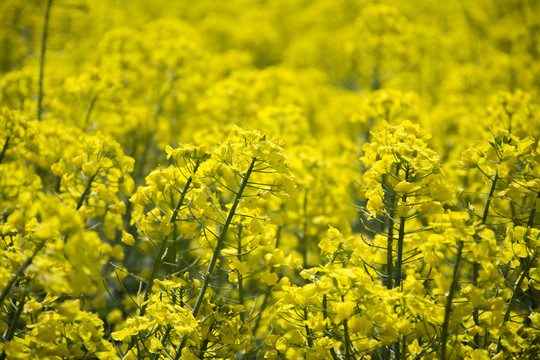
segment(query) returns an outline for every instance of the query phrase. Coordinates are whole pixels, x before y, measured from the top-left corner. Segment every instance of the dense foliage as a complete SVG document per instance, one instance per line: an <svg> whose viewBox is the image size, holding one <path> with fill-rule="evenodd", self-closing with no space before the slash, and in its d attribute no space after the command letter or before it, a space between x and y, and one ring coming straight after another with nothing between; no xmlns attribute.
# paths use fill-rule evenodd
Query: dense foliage
<svg viewBox="0 0 540 360"><path fill-rule="evenodd" d="M418 1L318 0L155 1L89 0L3 0L0 7L0 359L472 359L537 359L540 352L540 220L536 210L540 203L540 3L533 0Z"/></svg>

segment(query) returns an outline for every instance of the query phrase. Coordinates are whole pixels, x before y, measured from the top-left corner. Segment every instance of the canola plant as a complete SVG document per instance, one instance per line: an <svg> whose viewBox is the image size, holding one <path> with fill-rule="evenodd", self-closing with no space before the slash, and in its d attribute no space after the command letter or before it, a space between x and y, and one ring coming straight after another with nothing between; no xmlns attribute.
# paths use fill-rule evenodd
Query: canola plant
<svg viewBox="0 0 540 360"><path fill-rule="evenodd" d="M0 11L0 359L189 359L330 359L334 360L433 359L538 359L540 351L540 220L536 210L540 203L540 3L534 0L462 1L334 0L129 1L121 0L3 0Z"/></svg>

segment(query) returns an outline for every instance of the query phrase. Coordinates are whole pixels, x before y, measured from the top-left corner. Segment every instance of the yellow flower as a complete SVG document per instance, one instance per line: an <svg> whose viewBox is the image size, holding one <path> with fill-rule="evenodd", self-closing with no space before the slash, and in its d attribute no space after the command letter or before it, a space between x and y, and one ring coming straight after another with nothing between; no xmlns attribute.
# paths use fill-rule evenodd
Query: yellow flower
<svg viewBox="0 0 540 360"><path fill-rule="evenodd" d="M135 240L133 236L129 233L125 231L122 231L122 242L123 242L128 245L132 246L135 244Z"/></svg>

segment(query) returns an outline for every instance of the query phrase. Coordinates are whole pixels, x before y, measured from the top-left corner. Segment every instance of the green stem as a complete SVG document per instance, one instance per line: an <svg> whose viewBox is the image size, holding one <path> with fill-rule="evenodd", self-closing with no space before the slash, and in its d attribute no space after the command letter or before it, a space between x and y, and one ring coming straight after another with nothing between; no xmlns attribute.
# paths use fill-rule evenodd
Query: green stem
<svg viewBox="0 0 540 360"><path fill-rule="evenodd" d="M498 172L496 172L493 178L483 211L481 223L482 225L486 224L488 218L491 200L492 200L498 179ZM473 264L472 283L474 287L478 286L478 280L480 268L480 264L475 261ZM473 320L476 327L479 323L479 315L478 308L474 307L473 310ZM476 334L473 339L473 347L478 347L480 341L479 334ZM475 235L474 239L476 244L481 241L478 235Z"/></svg>
<svg viewBox="0 0 540 360"><path fill-rule="evenodd" d="M393 288L393 230L394 232L393 221L389 215L389 226L387 240L387 271L386 286L389 290Z"/></svg>
<svg viewBox="0 0 540 360"><path fill-rule="evenodd" d="M91 186L94 180L97 175L97 173L90 177L84 190L81 196L78 201L76 209L76 211L80 209L82 206L86 197L89 195L91 188Z"/></svg>
<svg viewBox="0 0 540 360"><path fill-rule="evenodd" d="M303 260L303 264L304 268L305 268L309 267L307 263L308 263L308 242L307 244L308 238L307 234L308 230L308 218L307 214L308 198L308 190L306 189L304 196L303 207L304 219L303 224L303 228L302 230L303 232L301 240L302 244L301 243L301 248Z"/></svg>
<svg viewBox="0 0 540 360"><path fill-rule="evenodd" d="M247 171L242 180L234 201L229 212L225 223L222 229L219 237L206 273L194 307L192 313L193 317L197 317L199 311L201 306L213 272L217 262L221 254L221 249L223 246L228 229L235 215L236 209L239 203L243 193L248 183L249 178L255 166L256 158L253 158ZM180 358L182 350L187 342L187 336L184 335L181 340L177 349L176 354L174 359L177 360Z"/></svg>
<svg viewBox="0 0 540 360"><path fill-rule="evenodd" d="M208 338L207 338L202 341L198 356L200 359L204 359L206 351L207 351L209 342L210 342ZM210 336L214 328L214 325L211 325L209 330L208 332L209 336Z"/></svg>
<svg viewBox="0 0 540 360"><path fill-rule="evenodd" d="M327 296L325 293L323 296L322 305L323 317L324 319L328 318L327 305ZM336 353L333 347L329 349L333 360L337 360L338 358ZM327 332L328 328L325 324L325 329Z"/></svg>
<svg viewBox="0 0 540 360"><path fill-rule="evenodd" d="M255 323L252 330L252 334L255 336L258 329L260 325L261 317L261 315L266 307L271 293L272 287L267 287L261 306L259 308L259 316L256 317ZM275 248L279 248L279 244L281 236L282 226L279 226L277 230L276 239L276 243ZM273 269L271 266L269 270L269 271L273 273Z"/></svg>
<svg viewBox="0 0 540 360"><path fill-rule="evenodd" d="M5 341L8 342L13 338L17 324L19 318L22 313L24 306L26 302L26 294L23 294L23 296L18 305L10 320L10 325L7 333L5 337Z"/></svg>
<svg viewBox="0 0 540 360"><path fill-rule="evenodd" d="M478 279L479 275L480 265L476 260L473 264L472 283L473 286L476 287L478 286ZM477 307L473 307L473 320L475 325L478 326L479 322L479 312ZM480 336L479 334L475 334L473 338L473 345L472 343L473 348L478 348L480 343ZM479 241L476 241L477 237L475 236L475 243Z"/></svg>
<svg viewBox="0 0 540 360"><path fill-rule="evenodd" d="M237 270L238 280L238 286L239 300L238 300L240 305L244 305L243 283L242 274L238 271ZM241 262L242 258L241 253L242 255L242 243L241 239L242 227L240 227L237 242L237 253L238 261ZM243 311L240 314L241 321L244 322L244 318L245 312Z"/></svg>
<svg viewBox="0 0 540 360"><path fill-rule="evenodd" d="M406 355L407 347L406 336L404 336L402 337L402 341L401 356L397 358L400 358L398 359L406 360Z"/></svg>
<svg viewBox="0 0 540 360"><path fill-rule="evenodd" d="M43 87L43 81L45 61L46 45L48 33L48 28L50 16L50 11L52 6L53 0L48 0L47 3L45 15L45 20L43 29L42 34L41 48L40 61L39 71L38 94L37 117L38 120L41 120L42 112Z"/></svg>
<svg viewBox="0 0 540 360"><path fill-rule="evenodd" d="M147 281L147 285L143 299L142 305L140 309L139 316L143 316L145 313L147 302L151 293L153 287L153 283L156 277L160 267L162 258L165 251L167 247L168 239L168 235L163 235L161 240L160 245L154 258L153 266L151 272ZM181 193L181 195L173 211L173 213L168 223L169 225L174 223L177 219L180 209L184 202L187 193L194 177L190 176L187 181ZM197 172L200 162L197 162L194 168L193 173L194 174Z"/></svg>
<svg viewBox="0 0 540 360"><path fill-rule="evenodd" d="M84 201L89 194L91 189L91 186L94 180L97 175L97 173L90 177L82 194L77 203L76 209L74 210L78 211L81 208L84 203ZM68 234L67 233L63 235L63 242L66 243L68 238Z"/></svg>
<svg viewBox="0 0 540 360"><path fill-rule="evenodd" d="M397 247L396 251L395 278L395 287L400 288L401 286L402 272L403 254L405 231L405 224L406 220L404 217L400 217L400 224L398 232ZM400 359L400 348L399 337L397 342L393 344L395 356L395 359ZM406 203L407 195L403 195L402 199L403 203ZM406 178L407 181L407 175Z"/></svg>
<svg viewBox="0 0 540 360"><path fill-rule="evenodd" d="M516 301L518 293L520 289L523 282L528 274L530 269L534 263L535 257L530 258L519 277L514 286L511 297L503 317L503 321L501 325L507 322L510 316L511 311ZM531 211L528 221L528 227L531 228L534 223L534 219L536 211L536 206L534 205ZM501 337L499 337L497 344L497 348L496 352L501 351L502 346L501 341ZM529 228L524 236L528 236ZM540 193L539 191L537 198L540 198Z"/></svg>
<svg viewBox="0 0 540 360"><path fill-rule="evenodd" d="M464 242L458 239L458 250L454 267L453 271L452 280L447 299L445 307L445 311L444 318L442 326L441 339L441 360L446 360L447 356L446 351L446 347L448 336L448 331L450 319L452 308L453 299L458 286L459 270L461 263L462 253Z"/></svg>
<svg viewBox="0 0 540 360"><path fill-rule="evenodd" d="M394 357L395 359L399 359L401 358L400 343L400 339L398 335L398 340L393 344L392 345L394 352Z"/></svg>
<svg viewBox="0 0 540 360"><path fill-rule="evenodd" d="M396 196L392 189L392 191L388 220L387 246L387 268L386 287L391 290L394 286L393 285L393 248L394 226L394 218L395 198Z"/></svg>
<svg viewBox="0 0 540 360"><path fill-rule="evenodd" d="M509 319L511 311L513 307L522 284L529 272L529 270L534 262L532 257L528 262L526 266L520 275L514 286L513 292L506 309L501 326L506 323ZM499 336L497 344L497 348L496 353L500 352L502 347L501 341L502 337Z"/></svg>
<svg viewBox="0 0 540 360"><path fill-rule="evenodd" d="M400 217L400 224L398 232L396 261L395 270L395 287L399 287L401 286L403 255L404 242L405 232L405 224L406 220L405 217ZM402 198L402 202L406 207L407 198L407 194L403 194ZM405 181L409 181L409 169L405 169ZM399 343L397 347L399 353Z"/></svg>
<svg viewBox="0 0 540 360"><path fill-rule="evenodd" d="M30 257L28 257L18 270L17 272L5 287L0 295L0 304L2 304L4 300L15 283L20 276L24 273L27 268L33 261L38 252L44 247L45 243L46 242L41 242L36 248Z"/></svg>
<svg viewBox="0 0 540 360"><path fill-rule="evenodd" d="M343 321L345 346L345 359L348 360L352 359L353 358L351 354L351 345L349 333L348 324L346 319L344 320Z"/></svg>
<svg viewBox="0 0 540 360"><path fill-rule="evenodd" d="M178 239L178 227L174 226L172 230L172 236L174 240L176 241L171 244L169 244L166 251L167 253L167 261L169 264L169 272L173 273L181 270L181 268L177 262L177 250L176 239Z"/></svg>
<svg viewBox="0 0 540 360"><path fill-rule="evenodd" d="M6 139L1 152L0 155L0 163L2 163L4 156L7 150L10 139L9 135Z"/></svg>
<svg viewBox="0 0 540 360"><path fill-rule="evenodd" d="M168 325L165 332L161 338L160 341L164 348L168 347L166 346L167 343L171 334L172 326ZM182 302L183 296L183 291L181 288L178 297L174 292L173 295L173 304L176 304L177 302L181 302L180 303L183 308ZM160 353L156 353L154 356L153 360L158 360L160 357Z"/></svg>
<svg viewBox="0 0 540 360"><path fill-rule="evenodd" d="M486 224L489 213L490 205L496 186L496 184L498 180L498 172L496 172L492 181L490 189L483 212L482 219L482 225Z"/></svg>
<svg viewBox="0 0 540 360"><path fill-rule="evenodd" d="M12 315L9 321L10 324L6 334L4 337L3 341L6 343L10 341L13 338L17 324L19 318L23 311L26 297L26 293L23 293L23 296L18 305L17 308L14 313L11 313ZM5 354L4 350L0 356L0 360L2 360L6 359L6 352Z"/></svg>
<svg viewBox="0 0 540 360"><path fill-rule="evenodd" d="M313 345L312 332L307 324L305 324L306 337L308 342L308 347L312 349ZM307 310L307 306L304 310L304 320L308 320Z"/></svg>
<svg viewBox="0 0 540 360"><path fill-rule="evenodd" d="M392 188L391 192L389 204L387 207L388 211L388 218L387 249L387 272L386 285L387 289L394 289L394 279L396 275L394 274L393 255L394 225L394 220L396 205L396 193ZM396 169L395 173L396 177L399 177L400 165L396 163ZM399 343L396 351L396 344L393 344L394 350L397 354L399 351ZM391 350L387 347L385 351L388 357ZM396 267L398 267L398 261L396 261ZM400 224L400 231L401 229L401 222ZM399 242L398 245L399 248Z"/></svg>
<svg viewBox="0 0 540 360"><path fill-rule="evenodd" d="M255 336L258 329L260 325L261 317L262 312L263 312L267 305L268 301L271 291L272 287L268 287L265 293L263 300L259 309L259 314L256 319L252 330L252 334Z"/></svg>
<svg viewBox="0 0 540 360"><path fill-rule="evenodd" d="M402 217L400 220L400 224L398 233L396 262L395 269L395 287L400 287L401 285L402 272L403 254L404 243L405 231L405 224L406 220ZM406 195L404 195L403 200L405 203L406 199Z"/></svg>
<svg viewBox="0 0 540 360"><path fill-rule="evenodd" d="M539 191L536 198L534 201L533 207L532 207L530 215L527 223L527 227L532 228L534 224L534 220L536 213L536 202L539 198L540 200L540 193Z"/></svg>
<svg viewBox="0 0 540 360"><path fill-rule="evenodd" d="M91 114L93 110L99 96L97 95L99 94L95 94L92 99L88 109L86 113L84 124L85 129L89 130L88 129L88 123L90 119Z"/></svg>
<svg viewBox="0 0 540 360"><path fill-rule="evenodd" d="M387 207L389 211L388 214L388 222L387 245L387 269L386 288L390 289L394 288L393 279L394 279L393 260L393 251L394 229L394 220L396 204L396 193L392 188L389 205ZM395 174L398 178L400 170L400 165L396 163L396 169Z"/></svg>
<svg viewBox="0 0 540 360"><path fill-rule="evenodd" d="M169 338L172 327L171 325L168 325L165 331L160 340L161 344L165 347L167 345L165 345ZM153 360L158 360L160 356L160 355L159 351L158 353L155 353L153 357Z"/></svg>

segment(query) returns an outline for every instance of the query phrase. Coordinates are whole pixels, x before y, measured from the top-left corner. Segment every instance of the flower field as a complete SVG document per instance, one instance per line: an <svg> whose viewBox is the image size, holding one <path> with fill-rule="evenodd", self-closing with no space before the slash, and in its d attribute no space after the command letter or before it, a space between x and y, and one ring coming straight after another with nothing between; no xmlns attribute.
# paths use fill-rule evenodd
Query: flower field
<svg viewBox="0 0 540 360"><path fill-rule="evenodd" d="M0 360L9 359L174 359L329 359L333 360L440 359L540 359L540 113L540 2L533 0L416 1L376 0L230 0L152 0L3 0L0 11Z"/></svg>

